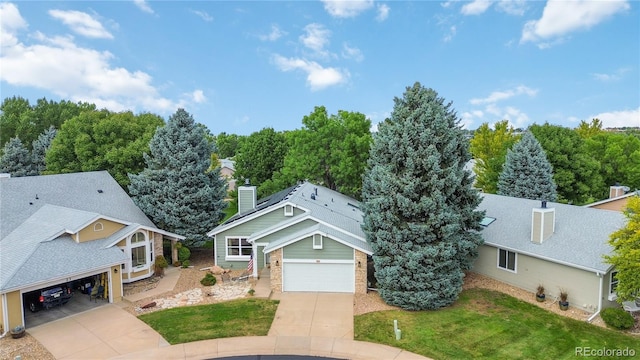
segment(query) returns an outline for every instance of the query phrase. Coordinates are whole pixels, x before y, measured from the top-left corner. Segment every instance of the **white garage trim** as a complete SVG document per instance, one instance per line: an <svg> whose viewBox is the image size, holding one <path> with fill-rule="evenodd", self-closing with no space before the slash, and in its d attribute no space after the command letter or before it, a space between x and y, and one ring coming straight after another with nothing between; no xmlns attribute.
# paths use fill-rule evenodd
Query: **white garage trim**
<svg viewBox="0 0 640 360"><path fill-rule="evenodd" d="M21 294L27 293L36 290L59 284L67 283L72 281L86 277L97 275L104 273L110 273L111 267L74 275L67 277L59 278L48 280L26 288L21 288Z"/></svg>
<svg viewBox="0 0 640 360"><path fill-rule="evenodd" d="M283 291L296 292L308 291L311 292L335 292L354 293L355 289L355 275L354 262L351 260L296 260L288 259L283 261L282 287Z"/></svg>

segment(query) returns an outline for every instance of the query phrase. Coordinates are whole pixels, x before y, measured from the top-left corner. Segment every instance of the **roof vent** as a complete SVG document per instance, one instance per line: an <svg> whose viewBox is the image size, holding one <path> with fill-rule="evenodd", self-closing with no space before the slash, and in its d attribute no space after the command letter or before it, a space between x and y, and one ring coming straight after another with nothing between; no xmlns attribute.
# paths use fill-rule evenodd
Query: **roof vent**
<svg viewBox="0 0 640 360"><path fill-rule="evenodd" d="M311 193L311 199L314 200L316 199L316 195L313 193Z"/></svg>
<svg viewBox="0 0 640 360"><path fill-rule="evenodd" d="M97 192L101 194L103 193L103 190L102 189L98 189Z"/></svg>
<svg viewBox="0 0 640 360"><path fill-rule="evenodd" d="M37 194L36 193L35 199L38 200L39 198Z"/></svg>
<svg viewBox="0 0 640 360"><path fill-rule="evenodd" d="M541 204L541 208L545 209L546 207L547 209L547 202L546 200L542 200Z"/></svg>

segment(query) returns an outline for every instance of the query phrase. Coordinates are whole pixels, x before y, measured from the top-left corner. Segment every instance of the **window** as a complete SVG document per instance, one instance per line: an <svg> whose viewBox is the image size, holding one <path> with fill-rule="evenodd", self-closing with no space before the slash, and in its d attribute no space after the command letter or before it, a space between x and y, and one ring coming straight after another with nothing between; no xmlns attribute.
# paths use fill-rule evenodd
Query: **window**
<svg viewBox="0 0 640 360"><path fill-rule="evenodd" d="M291 205L285 205L284 208L284 215L287 216L293 216L294 214L293 206Z"/></svg>
<svg viewBox="0 0 640 360"><path fill-rule="evenodd" d="M131 242L132 244L136 243L143 242L146 240L144 233L140 232L136 232L138 233L133 234L131 238Z"/></svg>
<svg viewBox="0 0 640 360"><path fill-rule="evenodd" d="M616 290L618 283L617 275L617 271L613 271L611 274L610 279L610 294L616 294Z"/></svg>
<svg viewBox="0 0 640 360"><path fill-rule="evenodd" d="M102 231L104 228L103 224L100 222L98 222L94 224L94 231Z"/></svg>
<svg viewBox="0 0 640 360"><path fill-rule="evenodd" d="M498 255L498 267L509 271L516 272L516 253L502 249L498 249L499 254Z"/></svg>
<svg viewBox="0 0 640 360"><path fill-rule="evenodd" d="M322 249L323 247L322 239L322 235L318 234L314 234L313 237L313 249Z"/></svg>
<svg viewBox="0 0 640 360"><path fill-rule="evenodd" d="M141 267L146 265L146 246L142 245L144 246L141 246L135 247L131 249L132 259L132 266L135 267Z"/></svg>
<svg viewBox="0 0 640 360"><path fill-rule="evenodd" d="M227 258L234 258L239 259L248 260L252 252L252 244L248 243L247 238L237 237L230 237L226 239L227 241L226 245L227 250L226 254Z"/></svg>

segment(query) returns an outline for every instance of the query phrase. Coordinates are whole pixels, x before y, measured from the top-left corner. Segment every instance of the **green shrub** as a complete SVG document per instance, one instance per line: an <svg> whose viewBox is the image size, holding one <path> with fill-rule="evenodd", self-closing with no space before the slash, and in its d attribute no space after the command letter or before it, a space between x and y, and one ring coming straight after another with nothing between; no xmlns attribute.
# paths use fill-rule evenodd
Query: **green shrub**
<svg viewBox="0 0 640 360"><path fill-rule="evenodd" d="M190 261L188 260L184 260L182 263L182 268L188 268L190 265Z"/></svg>
<svg viewBox="0 0 640 360"><path fill-rule="evenodd" d="M209 273L207 273L203 279L201 279L200 283L204 286L212 286L216 284L216 278L213 274Z"/></svg>
<svg viewBox="0 0 640 360"><path fill-rule="evenodd" d="M634 318L627 312L620 308L607 308L601 311L601 317L605 323L610 327L621 330L631 329L634 325Z"/></svg>
<svg viewBox="0 0 640 360"><path fill-rule="evenodd" d="M189 259L191 254L189 249L185 246L181 246L178 250L178 260L183 263Z"/></svg>

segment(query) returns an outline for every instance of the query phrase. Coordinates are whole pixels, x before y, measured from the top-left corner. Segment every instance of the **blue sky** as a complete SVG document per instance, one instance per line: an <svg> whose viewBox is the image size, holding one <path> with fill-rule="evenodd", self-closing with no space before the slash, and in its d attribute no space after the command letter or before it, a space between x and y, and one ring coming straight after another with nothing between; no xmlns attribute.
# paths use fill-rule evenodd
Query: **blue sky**
<svg viewBox="0 0 640 360"><path fill-rule="evenodd" d="M362 112L375 124L390 116L394 97L401 97L406 87L418 81L452 103L466 129L474 129L484 122L491 124L507 118L515 128L548 122L574 128L582 120L600 117L605 127L640 126L640 3L631 1L424 1L418 2L396 1L136 1L0 2L1 30L0 80L2 98L17 95L34 101L39 98L92 102L115 111L153 112L166 118L182 106L215 134L223 132L247 135L268 126L280 131L300 128L302 117L312 112L315 106L325 106L331 115L341 110Z"/></svg>

